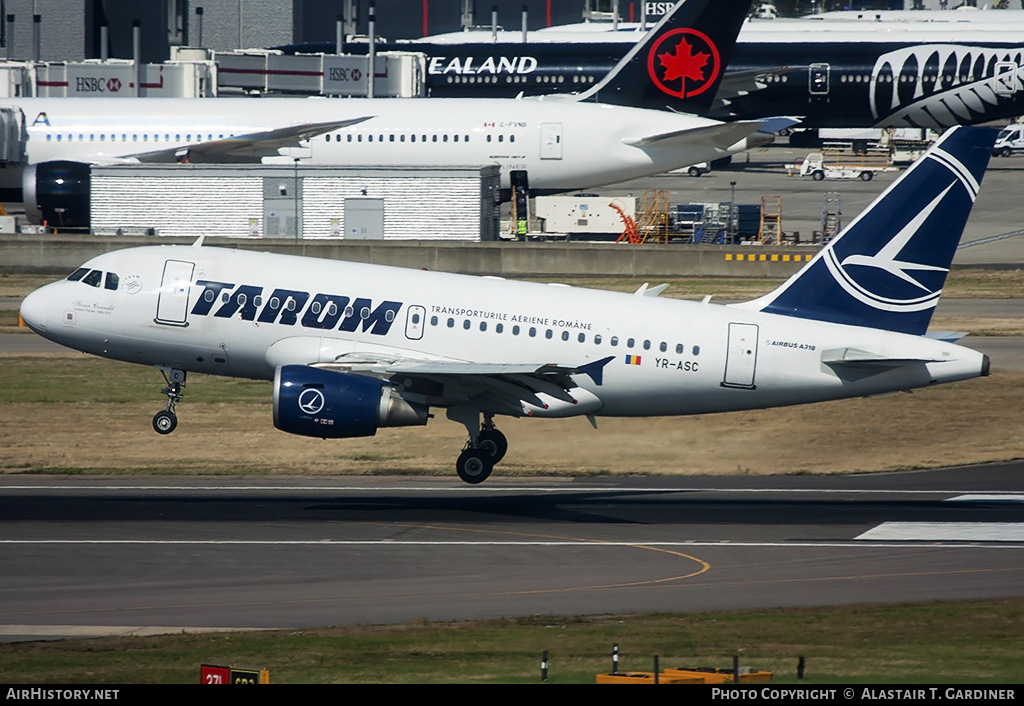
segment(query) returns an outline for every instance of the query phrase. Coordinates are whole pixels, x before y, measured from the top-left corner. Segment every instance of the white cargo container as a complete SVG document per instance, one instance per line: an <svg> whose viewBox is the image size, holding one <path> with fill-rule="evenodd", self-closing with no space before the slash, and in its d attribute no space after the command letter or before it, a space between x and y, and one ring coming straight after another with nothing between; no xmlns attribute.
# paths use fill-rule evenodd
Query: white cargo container
<svg viewBox="0 0 1024 706"><path fill-rule="evenodd" d="M637 198L629 196L598 196L594 194L579 194L572 196L538 196L535 200L534 216L544 221L543 229L545 233L584 234L614 234L621 233L625 227L621 215L609 205L613 202L620 207L625 215L635 219Z"/></svg>

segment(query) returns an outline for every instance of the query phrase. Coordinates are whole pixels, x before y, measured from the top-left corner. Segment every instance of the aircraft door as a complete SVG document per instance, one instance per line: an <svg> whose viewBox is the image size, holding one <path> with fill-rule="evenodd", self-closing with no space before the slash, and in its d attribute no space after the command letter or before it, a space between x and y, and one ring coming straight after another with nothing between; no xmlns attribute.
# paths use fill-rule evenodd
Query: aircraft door
<svg viewBox="0 0 1024 706"><path fill-rule="evenodd" d="M157 302L156 323L178 326L187 326L187 315L193 275L195 263L177 260L166 260Z"/></svg>
<svg viewBox="0 0 1024 706"><path fill-rule="evenodd" d="M809 94L812 96L828 96L830 89L830 65L826 63L816 63L809 66Z"/></svg>
<svg viewBox="0 0 1024 706"><path fill-rule="evenodd" d="M560 123L542 123L540 127L540 135L541 139L540 154L540 159L554 159L558 160L562 159L562 131L563 125Z"/></svg>
<svg viewBox="0 0 1024 706"><path fill-rule="evenodd" d="M1014 62L1006 61L1001 61L996 63L995 68L995 76L996 80L995 91L997 95L1007 97L1011 96L1017 91L1018 85L1017 79L1018 67Z"/></svg>
<svg viewBox="0 0 1024 706"><path fill-rule="evenodd" d="M756 389L755 374L758 340L758 326L753 324L737 323L730 323L729 328L727 354L725 370L722 386L749 389Z"/></svg>
<svg viewBox="0 0 1024 706"><path fill-rule="evenodd" d="M422 338L425 325L425 307L417 305L410 305L407 311L407 318L405 332L406 337L411 340L419 340Z"/></svg>

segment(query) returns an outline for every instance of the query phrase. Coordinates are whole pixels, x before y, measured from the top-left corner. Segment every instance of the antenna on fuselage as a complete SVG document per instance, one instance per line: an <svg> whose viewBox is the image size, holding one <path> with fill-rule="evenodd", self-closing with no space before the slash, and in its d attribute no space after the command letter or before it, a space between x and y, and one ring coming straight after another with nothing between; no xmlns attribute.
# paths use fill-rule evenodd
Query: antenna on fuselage
<svg viewBox="0 0 1024 706"><path fill-rule="evenodd" d="M198 248L202 246L205 238L205 235L200 235L192 245L192 247L194 247Z"/></svg>

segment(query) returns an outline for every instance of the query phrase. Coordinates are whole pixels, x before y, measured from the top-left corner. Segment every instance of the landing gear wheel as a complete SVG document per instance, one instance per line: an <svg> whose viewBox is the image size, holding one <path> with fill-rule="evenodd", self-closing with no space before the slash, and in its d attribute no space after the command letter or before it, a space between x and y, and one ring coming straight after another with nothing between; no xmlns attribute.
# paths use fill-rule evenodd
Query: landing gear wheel
<svg viewBox="0 0 1024 706"><path fill-rule="evenodd" d="M483 448L466 448L458 457L456 469L460 479L467 483L478 484L487 479L493 469L494 462L489 451Z"/></svg>
<svg viewBox="0 0 1024 706"><path fill-rule="evenodd" d="M152 424L155 431L162 435L167 435L174 431L177 425L177 419L175 413L168 411L159 411L153 418Z"/></svg>
<svg viewBox="0 0 1024 706"><path fill-rule="evenodd" d="M485 450L491 454L492 463L496 464L502 460L508 449L508 443L504 434L498 430L493 429L484 429L480 431L478 439L478 448Z"/></svg>

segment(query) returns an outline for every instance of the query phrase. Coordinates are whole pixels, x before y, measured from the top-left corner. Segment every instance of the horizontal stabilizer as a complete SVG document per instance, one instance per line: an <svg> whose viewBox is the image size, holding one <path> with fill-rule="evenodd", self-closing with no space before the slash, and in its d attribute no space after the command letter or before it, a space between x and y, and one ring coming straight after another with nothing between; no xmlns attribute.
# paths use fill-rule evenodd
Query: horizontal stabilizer
<svg viewBox="0 0 1024 706"><path fill-rule="evenodd" d="M948 343L955 343L964 337L968 335L968 332L942 331L932 331L925 334L926 338Z"/></svg>
<svg viewBox="0 0 1024 706"><path fill-rule="evenodd" d="M941 359L931 358L893 358L853 348L840 348L823 351L821 357L822 363L832 366L839 365L867 368L873 367L884 368L890 368L913 364L941 362Z"/></svg>

